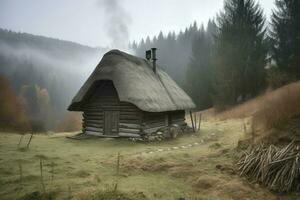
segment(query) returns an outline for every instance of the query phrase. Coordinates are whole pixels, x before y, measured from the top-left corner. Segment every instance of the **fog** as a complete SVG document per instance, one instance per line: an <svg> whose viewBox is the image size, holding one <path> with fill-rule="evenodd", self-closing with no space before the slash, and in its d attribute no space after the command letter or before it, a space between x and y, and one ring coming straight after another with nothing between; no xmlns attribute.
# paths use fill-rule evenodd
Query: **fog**
<svg viewBox="0 0 300 200"><path fill-rule="evenodd" d="M202 23L206 24L210 18L214 18L223 6L223 0L181 0L177 1L171 0L154 0L150 1L144 0L87 0L83 2L79 0L47 0L43 1L35 0L28 0L24 1L14 0L0 0L0 27L17 31L25 32L57 38L72 41L91 46L100 46L105 47L111 45L115 47L117 43L122 43L127 40L134 41L138 41L148 36L152 37L162 31L165 33L172 31L178 32L185 29L191 23L196 20L198 24ZM269 16L273 7L274 0L259 0L258 2L261 4L265 11L266 16Z"/></svg>
<svg viewBox="0 0 300 200"><path fill-rule="evenodd" d="M10 82L16 95L26 99L25 109L31 117L40 117L42 112L36 111L39 90L47 94L50 109L52 113L47 119L51 118L51 124L62 118L67 111L67 108L73 97L92 72L101 59L104 53L110 49L115 48L138 55L143 56L146 49L156 45L160 49L158 64L164 64L167 72L182 86L184 82L186 69L190 56L193 35L199 34L199 29L189 26L195 22L200 26L206 26L208 21L215 18L223 5L223 0L187 0L183 1L163 0L154 0L150 1L142 0L90 0L86 1L72 0L52 0L47 1L29 0L25 1L11 0L1 0L0 8L0 76L5 76ZM273 0L261 0L260 2L265 11L265 15L269 17L273 4ZM129 49L128 44L135 41L140 44L138 49ZM24 86L28 94L24 95ZM53 125L47 125L53 130ZM36 35L47 36L42 37ZM68 42L62 40L73 41Z"/></svg>

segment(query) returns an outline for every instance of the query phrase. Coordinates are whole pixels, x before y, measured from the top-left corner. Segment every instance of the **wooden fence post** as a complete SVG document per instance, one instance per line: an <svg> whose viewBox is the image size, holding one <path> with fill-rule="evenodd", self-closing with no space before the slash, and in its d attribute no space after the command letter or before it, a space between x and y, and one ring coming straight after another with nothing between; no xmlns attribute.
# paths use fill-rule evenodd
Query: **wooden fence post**
<svg viewBox="0 0 300 200"><path fill-rule="evenodd" d="M31 142L33 136L33 132L32 132L29 140L27 144L27 149L28 149Z"/></svg>
<svg viewBox="0 0 300 200"><path fill-rule="evenodd" d="M43 166L42 159L40 159L40 174L41 178L40 176L42 188L43 189L43 193L45 193L45 186L43 178Z"/></svg>
<svg viewBox="0 0 300 200"><path fill-rule="evenodd" d="M200 131L200 128L202 119L202 115L201 112L199 118L198 131Z"/></svg>
<svg viewBox="0 0 300 200"><path fill-rule="evenodd" d="M192 125L193 131L194 132L195 132L194 121L193 120L193 116L191 111L189 111Z"/></svg>

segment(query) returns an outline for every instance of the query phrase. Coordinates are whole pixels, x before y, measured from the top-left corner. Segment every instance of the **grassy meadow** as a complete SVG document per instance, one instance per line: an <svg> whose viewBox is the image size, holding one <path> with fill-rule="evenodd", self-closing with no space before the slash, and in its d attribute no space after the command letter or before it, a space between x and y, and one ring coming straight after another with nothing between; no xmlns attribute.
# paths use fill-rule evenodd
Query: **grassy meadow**
<svg viewBox="0 0 300 200"><path fill-rule="evenodd" d="M49 134L45 135L39 134L33 136L29 149L25 148L30 135L24 137L19 147L20 135L12 133L0 133L0 199L115 199L199 199L278 199L276 195L257 185L253 185L238 176L233 163L238 155L235 149L240 139L244 138L244 120L232 120L218 121L210 119L204 119L199 132L195 134L185 135L173 140L151 143L135 143L126 139L107 139L103 138L80 140L76 140L65 138L72 133ZM293 199L293 196L282 196L282 199ZM250 128L249 123L245 125ZM118 166L118 155L120 153Z"/></svg>

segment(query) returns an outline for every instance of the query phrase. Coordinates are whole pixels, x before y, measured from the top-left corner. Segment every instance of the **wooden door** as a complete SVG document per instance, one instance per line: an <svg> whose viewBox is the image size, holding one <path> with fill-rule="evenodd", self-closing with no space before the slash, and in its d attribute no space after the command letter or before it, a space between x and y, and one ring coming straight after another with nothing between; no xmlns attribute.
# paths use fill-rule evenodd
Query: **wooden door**
<svg viewBox="0 0 300 200"><path fill-rule="evenodd" d="M119 111L105 111L104 114L104 134L107 135L115 136L118 135L119 129Z"/></svg>

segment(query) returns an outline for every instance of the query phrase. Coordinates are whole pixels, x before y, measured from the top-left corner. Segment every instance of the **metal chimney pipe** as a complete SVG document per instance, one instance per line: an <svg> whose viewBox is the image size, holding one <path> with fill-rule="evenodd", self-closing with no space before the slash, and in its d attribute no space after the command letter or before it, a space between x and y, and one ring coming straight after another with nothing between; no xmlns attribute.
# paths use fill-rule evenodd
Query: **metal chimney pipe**
<svg viewBox="0 0 300 200"><path fill-rule="evenodd" d="M156 63L157 59L156 56L156 52L157 48L151 48L152 52L152 56L153 68L154 73L156 74Z"/></svg>

